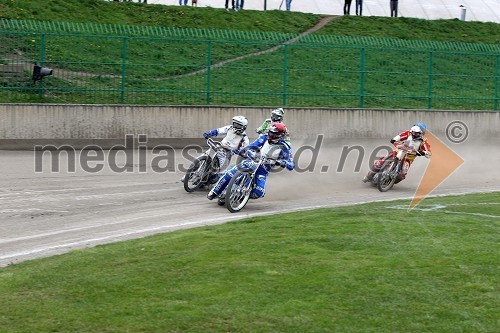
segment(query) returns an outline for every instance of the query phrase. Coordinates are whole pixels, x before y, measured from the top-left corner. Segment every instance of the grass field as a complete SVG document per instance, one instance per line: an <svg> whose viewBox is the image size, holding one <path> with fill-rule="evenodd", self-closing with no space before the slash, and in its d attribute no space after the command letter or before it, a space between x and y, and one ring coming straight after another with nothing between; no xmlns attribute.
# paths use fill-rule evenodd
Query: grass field
<svg viewBox="0 0 500 333"><path fill-rule="evenodd" d="M15 82L0 81L0 102L210 105L323 107L497 110L499 85L497 47L500 42L500 24L451 20L429 20L382 17L338 17L309 37L286 47L279 47L268 53L255 55L259 51L270 49L316 25L323 16L311 14L279 11L253 11L227 12L222 9L107 2L99 0L53 0L42 2L33 0L17 1L0 0L0 18L65 22L60 29L44 35L0 32L0 65L18 62L27 64L23 79ZM186 34L167 38L162 35L147 35L133 34L124 39L121 34L105 33L103 27L73 34L62 28L77 23L88 23L156 27L186 28ZM55 75L41 84L30 82L32 62L43 62L55 70ZM370 39L349 39L319 42L332 36L365 37ZM396 46L399 41L418 41L411 47ZM235 37L248 32L255 32L252 38ZM210 36L193 32L193 28L202 29ZM226 32L234 32L231 38L224 37ZM454 42L454 46L435 42ZM393 38L384 41L376 38ZM224 61L231 61L218 67Z"/></svg>
<svg viewBox="0 0 500 333"><path fill-rule="evenodd" d="M0 0L0 18L58 21L63 22L90 22L110 24L145 25L155 26L250 31L290 33L301 33L320 21L321 15L271 10L266 12L250 10L235 12L227 12L223 9L207 8L198 8L149 4L145 5L134 2L126 2L120 3L101 0L48 0L44 1L32 0L15 1L11 0ZM500 43L500 24L480 22L465 22L457 20L428 20L405 18L343 16L317 32L321 34L341 36L361 36L454 42L463 42L493 44Z"/></svg>
<svg viewBox="0 0 500 333"><path fill-rule="evenodd" d="M78 251L59 256L17 264L0 269L0 332L384 332L498 332L500 302L499 287L500 279L499 260L500 192L451 197L429 198L411 212L407 211L408 201L383 202L246 219L218 226L181 231Z"/></svg>

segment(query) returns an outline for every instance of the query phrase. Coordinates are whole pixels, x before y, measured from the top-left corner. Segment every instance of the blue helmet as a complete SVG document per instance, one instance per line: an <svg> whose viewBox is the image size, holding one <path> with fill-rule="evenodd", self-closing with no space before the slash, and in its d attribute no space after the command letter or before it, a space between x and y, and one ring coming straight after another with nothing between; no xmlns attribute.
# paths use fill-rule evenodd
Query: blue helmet
<svg viewBox="0 0 500 333"><path fill-rule="evenodd" d="M427 131L428 127L425 123L421 122L416 123L414 126L416 126L420 127L420 128L424 134Z"/></svg>

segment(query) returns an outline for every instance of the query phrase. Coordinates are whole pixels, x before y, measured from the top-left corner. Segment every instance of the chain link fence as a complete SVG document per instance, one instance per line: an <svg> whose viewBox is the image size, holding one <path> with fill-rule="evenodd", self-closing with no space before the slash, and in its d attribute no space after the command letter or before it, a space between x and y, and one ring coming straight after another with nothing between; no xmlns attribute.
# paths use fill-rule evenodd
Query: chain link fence
<svg viewBox="0 0 500 333"><path fill-rule="evenodd" d="M30 21L0 20L0 102L119 104L206 105L377 108L461 110L500 110L500 45L425 42L390 39L312 35L302 37L291 34L277 34L214 30L124 26ZM35 64L42 69L33 75Z"/></svg>

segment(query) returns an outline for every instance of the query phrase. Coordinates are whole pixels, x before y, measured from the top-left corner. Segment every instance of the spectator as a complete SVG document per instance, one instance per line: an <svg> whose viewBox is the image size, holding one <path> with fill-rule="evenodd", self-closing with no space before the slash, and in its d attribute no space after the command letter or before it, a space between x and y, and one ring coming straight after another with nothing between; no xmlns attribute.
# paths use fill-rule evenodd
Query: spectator
<svg viewBox="0 0 500 333"><path fill-rule="evenodd" d="M244 0L235 0L235 9L238 10L243 10L244 4Z"/></svg>
<svg viewBox="0 0 500 333"><path fill-rule="evenodd" d="M198 0L192 0L192 6L193 6L197 7Z"/></svg>
<svg viewBox="0 0 500 333"><path fill-rule="evenodd" d="M363 0L356 0L355 7L356 5L356 15L358 16L362 16L362 10L363 4Z"/></svg>
<svg viewBox="0 0 500 333"><path fill-rule="evenodd" d="M350 15L350 9L352 0L345 0L344 7L344 15Z"/></svg>
<svg viewBox="0 0 500 333"><path fill-rule="evenodd" d="M186 6L188 1L189 0L179 0L179 5L182 6L182 5Z"/></svg>
<svg viewBox="0 0 500 333"><path fill-rule="evenodd" d="M390 0L390 5L391 17L398 17L398 0Z"/></svg>
<svg viewBox="0 0 500 333"><path fill-rule="evenodd" d="M291 4L292 0L286 0L286 10L289 11L290 11L291 7Z"/></svg>
<svg viewBox="0 0 500 333"><path fill-rule="evenodd" d="M225 8L227 12L229 10L228 6L229 4L229 0L226 0L225 3ZM232 6L233 11L235 8L235 0L231 0Z"/></svg>

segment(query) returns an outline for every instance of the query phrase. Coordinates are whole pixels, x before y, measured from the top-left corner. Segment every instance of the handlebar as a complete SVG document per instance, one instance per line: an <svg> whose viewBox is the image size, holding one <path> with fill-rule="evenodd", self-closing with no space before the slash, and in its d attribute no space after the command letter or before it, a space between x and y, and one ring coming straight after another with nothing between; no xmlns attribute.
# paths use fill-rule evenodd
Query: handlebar
<svg viewBox="0 0 500 333"><path fill-rule="evenodd" d="M414 149L410 147L403 145L398 145L395 147L399 150L409 151L413 151Z"/></svg>
<svg viewBox="0 0 500 333"><path fill-rule="evenodd" d="M416 154L418 153L415 149L404 144L399 143L398 145L397 141L394 145L397 150L401 150L406 152L407 153L412 154Z"/></svg>
<svg viewBox="0 0 500 333"><path fill-rule="evenodd" d="M270 157L266 157L259 154L260 155L255 155L253 158L247 154L246 156L251 160L256 163L264 163L262 164L269 162L274 162L278 161L278 159Z"/></svg>
<svg viewBox="0 0 500 333"><path fill-rule="evenodd" d="M220 147L221 147L221 143L218 141L213 140L212 138L208 138L207 140L207 144L214 150L215 150Z"/></svg>

